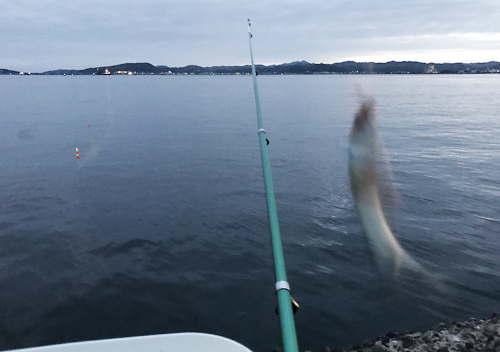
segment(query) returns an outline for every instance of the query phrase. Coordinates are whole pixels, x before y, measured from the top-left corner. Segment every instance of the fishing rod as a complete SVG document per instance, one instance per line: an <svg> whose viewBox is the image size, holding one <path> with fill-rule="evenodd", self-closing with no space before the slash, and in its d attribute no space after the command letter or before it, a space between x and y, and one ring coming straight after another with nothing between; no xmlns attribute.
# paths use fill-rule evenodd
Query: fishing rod
<svg viewBox="0 0 500 352"><path fill-rule="evenodd" d="M263 172L268 215L275 271L276 282L275 286L278 304L278 313L280 321L282 340L282 344L284 352L298 352L298 347L292 305L297 306L291 297L290 292L290 286L287 280L278 220L276 205L272 183L271 172L267 149L269 142L266 138L266 133L263 127L258 89L252 47L252 35L250 31L251 23L249 18L248 23L249 42L251 61L254 93L258 126L258 132L260 147Z"/></svg>

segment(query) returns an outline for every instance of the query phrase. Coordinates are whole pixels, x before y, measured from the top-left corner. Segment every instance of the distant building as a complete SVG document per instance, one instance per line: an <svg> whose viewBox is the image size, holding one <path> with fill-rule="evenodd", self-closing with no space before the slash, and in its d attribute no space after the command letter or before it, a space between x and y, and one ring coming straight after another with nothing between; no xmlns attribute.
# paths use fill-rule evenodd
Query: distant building
<svg viewBox="0 0 500 352"><path fill-rule="evenodd" d="M435 74L439 72L436 70L434 65L430 64L429 64L425 71L424 72L424 73L429 74Z"/></svg>

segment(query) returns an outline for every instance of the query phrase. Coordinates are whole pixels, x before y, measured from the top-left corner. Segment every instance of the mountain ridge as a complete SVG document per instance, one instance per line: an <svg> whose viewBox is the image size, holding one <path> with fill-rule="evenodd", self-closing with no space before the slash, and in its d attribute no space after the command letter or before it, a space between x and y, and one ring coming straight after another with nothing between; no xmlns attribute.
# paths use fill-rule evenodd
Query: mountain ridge
<svg viewBox="0 0 500 352"><path fill-rule="evenodd" d="M439 73L444 74L455 73L500 73L500 62L493 61L478 63L426 63L415 61L391 61L383 63L346 61L332 64L318 63L310 63L303 60L275 65L256 65L257 73L270 75L283 74L420 74ZM200 74L204 75L211 74L215 75L232 74L251 74L251 65L229 66L214 66L204 67L196 65L189 65L182 67L171 67L164 65L155 66L147 62L140 62L136 63L124 63L115 65L94 67L78 70L60 69L36 73L28 73L0 68L0 75L30 74L35 75L101 75L124 74L134 75L153 74L176 74Z"/></svg>

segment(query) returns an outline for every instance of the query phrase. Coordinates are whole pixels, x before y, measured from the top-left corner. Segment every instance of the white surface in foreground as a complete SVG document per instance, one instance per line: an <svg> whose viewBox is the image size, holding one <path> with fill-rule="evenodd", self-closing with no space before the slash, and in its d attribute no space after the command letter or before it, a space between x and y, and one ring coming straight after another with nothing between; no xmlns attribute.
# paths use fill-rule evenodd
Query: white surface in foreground
<svg viewBox="0 0 500 352"><path fill-rule="evenodd" d="M18 352L111 352L194 352L198 351L203 352L251 352L249 349L234 341L220 336L200 333L178 333L174 334L168 334L133 337L111 339L79 342L14 350L12 350Z"/></svg>

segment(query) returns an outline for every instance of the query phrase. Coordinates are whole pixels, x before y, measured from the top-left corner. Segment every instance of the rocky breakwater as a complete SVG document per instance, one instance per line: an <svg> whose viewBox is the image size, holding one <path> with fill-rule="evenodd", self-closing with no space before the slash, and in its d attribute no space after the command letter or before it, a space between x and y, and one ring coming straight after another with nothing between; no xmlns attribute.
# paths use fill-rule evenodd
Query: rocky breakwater
<svg viewBox="0 0 500 352"><path fill-rule="evenodd" d="M468 321L460 322L455 322L448 325L441 323L436 328L423 332L400 334L389 333L385 336L379 337L375 340L366 342L358 346L351 346L347 348L330 350L327 346L321 352L434 352L469 352L473 351L496 352L500 352L500 318L497 314L493 314L489 319L472 319Z"/></svg>

